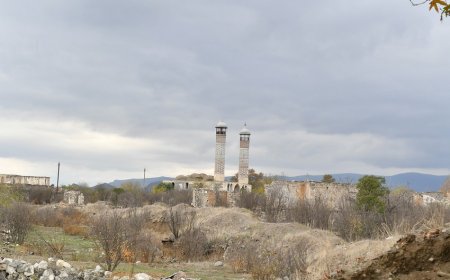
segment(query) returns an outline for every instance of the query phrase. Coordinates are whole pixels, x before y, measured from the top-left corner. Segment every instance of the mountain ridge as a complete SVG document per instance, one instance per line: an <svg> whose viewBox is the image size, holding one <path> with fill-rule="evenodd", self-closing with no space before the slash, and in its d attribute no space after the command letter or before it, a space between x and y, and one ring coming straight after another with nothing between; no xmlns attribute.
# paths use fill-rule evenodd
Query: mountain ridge
<svg viewBox="0 0 450 280"><path fill-rule="evenodd" d="M408 187L417 192L434 192L438 191L448 176L449 175L436 175L414 172L407 172L388 176L378 175L386 179L386 185L391 188L402 186ZM360 178L366 174L350 173L337 173L335 174L331 174L336 181L340 183L357 183ZM281 176L280 178L290 181L303 181L307 180L312 181L321 181L324 175L299 175L297 176ZM157 177L146 178L145 183L146 184L145 188L150 188L165 180L174 180L172 177L161 176ZM143 186L143 178L139 179L117 179L107 184L118 187L125 183L132 182L137 184ZM229 175L227 179L232 178Z"/></svg>

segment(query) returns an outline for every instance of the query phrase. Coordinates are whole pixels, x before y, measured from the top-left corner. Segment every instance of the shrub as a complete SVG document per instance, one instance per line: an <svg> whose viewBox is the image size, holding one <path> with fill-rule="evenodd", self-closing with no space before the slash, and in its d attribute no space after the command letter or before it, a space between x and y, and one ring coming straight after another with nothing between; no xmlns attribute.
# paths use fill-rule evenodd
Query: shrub
<svg viewBox="0 0 450 280"><path fill-rule="evenodd" d="M8 207L4 209L4 215L6 226L10 233L10 241L19 244L23 243L32 225L32 219L30 213L30 208L27 204L18 202L14 202L13 204Z"/></svg>
<svg viewBox="0 0 450 280"><path fill-rule="evenodd" d="M92 236L94 237L103 253L100 261L104 262L108 271L113 271L124 258L123 253L126 247L126 232L125 219L123 218L115 212L109 212L93 220L91 231Z"/></svg>

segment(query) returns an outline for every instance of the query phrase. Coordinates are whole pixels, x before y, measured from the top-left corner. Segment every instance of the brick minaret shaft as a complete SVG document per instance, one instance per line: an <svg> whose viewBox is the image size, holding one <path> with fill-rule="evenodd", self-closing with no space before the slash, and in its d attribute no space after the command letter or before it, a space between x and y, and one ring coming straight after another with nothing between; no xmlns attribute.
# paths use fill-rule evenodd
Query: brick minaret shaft
<svg viewBox="0 0 450 280"><path fill-rule="evenodd" d="M249 158L249 153L250 135L250 131L244 126L240 133L240 144L239 165L238 178L238 182L239 186L248 185L248 180Z"/></svg>
<svg viewBox="0 0 450 280"><path fill-rule="evenodd" d="M221 122L219 122L216 126L216 145L215 158L215 162L214 181L223 182L224 180L225 158L226 133L227 127L225 123Z"/></svg>

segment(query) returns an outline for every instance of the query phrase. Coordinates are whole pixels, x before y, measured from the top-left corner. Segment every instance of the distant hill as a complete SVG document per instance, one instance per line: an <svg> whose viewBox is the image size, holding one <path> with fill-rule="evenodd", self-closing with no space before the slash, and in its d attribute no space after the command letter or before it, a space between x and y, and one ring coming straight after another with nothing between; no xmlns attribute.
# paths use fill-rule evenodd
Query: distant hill
<svg viewBox="0 0 450 280"><path fill-rule="evenodd" d="M386 180L386 183L389 187L406 186L418 192L438 191L444 182L448 175L434 175L418 173L402 173L396 175L388 176L384 176ZM342 183L357 183L359 179L364 175L360 174L348 173L343 173L341 174L332 174L336 181ZM302 175L300 176L287 176L283 177L287 180L296 181L312 180L310 181L321 181L324 175Z"/></svg>
<svg viewBox="0 0 450 280"><path fill-rule="evenodd" d="M145 181L145 186L143 186L144 182L143 178L139 179L129 179L115 180L108 184L116 187L120 187L122 184L130 182L134 183L139 185L147 190L151 190L153 186L158 184L162 181L167 180L172 180L172 178L170 177L166 177L162 176L160 177L146 178Z"/></svg>
<svg viewBox="0 0 450 280"><path fill-rule="evenodd" d="M446 175L434 175L419 173L403 173L390 176L384 176L386 180L386 184L391 188L399 186L406 186L418 192L430 192L438 191L447 177ZM113 182L101 185L105 187L110 186L115 187L119 187L124 183L129 182L133 182L141 186L150 192L151 188L164 180L173 180L173 178L161 176L161 177L146 178L146 187L143 186L143 179L132 179L114 180ZM363 174L349 173L340 173L331 175L337 180L335 181L342 183L357 183L359 179L363 176ZM324 175L301 175L299 176L284 176L283 179L291 181L303 181L307 180L314 181L321 181ZM227 181L232 177L226 177Z"/></svg>
<svg viewBox="0 0 450 280"><path fill-rule="evenodd" d="M99 184L93 187L93 188L98 189L113 189L116 187L112 185L107 183L101 183L103 184Z"/></svg>

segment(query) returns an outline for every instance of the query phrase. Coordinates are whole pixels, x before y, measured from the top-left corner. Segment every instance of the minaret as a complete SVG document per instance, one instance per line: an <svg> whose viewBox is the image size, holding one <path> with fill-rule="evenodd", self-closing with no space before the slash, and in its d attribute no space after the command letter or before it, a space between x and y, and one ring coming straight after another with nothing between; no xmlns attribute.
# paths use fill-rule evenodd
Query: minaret
<svg viewBox="0 0 450 280"><path fill-rule="evenodd" d="M214 181L223 182L224 182L224 178L225 158L225 153L226 135L227 125L223 122L219 122L216 126L216 145L215 158L215 162Z"/></svg>
<svg viewBox="0 0 450 280"><path fill-rule="evenodd" d="M240 145L239 164L238 179L238 183L241 187L245 185L248 185L248 180L249 158L249 150L250 136L250 132L247 128L245 124L244 127L240 132Z"/></svg>

